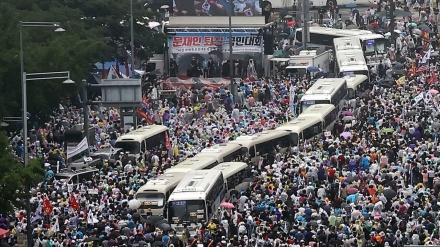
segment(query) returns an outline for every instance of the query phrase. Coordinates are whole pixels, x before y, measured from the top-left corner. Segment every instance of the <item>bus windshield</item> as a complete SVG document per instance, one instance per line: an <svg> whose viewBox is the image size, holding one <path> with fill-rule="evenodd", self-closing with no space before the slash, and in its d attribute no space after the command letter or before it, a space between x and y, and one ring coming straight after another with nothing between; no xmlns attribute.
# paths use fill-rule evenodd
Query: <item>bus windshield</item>
<svg viewBox="0 0 440 247"><path fill-rule="evenodd" d="M131 141L119 141L121 142L116 142L115 145L116 148L121 148L126 152L130 152L128 153L135 154L140 153L140 146L139 142Z"/></svg>
<svg viewBox="0 0 440 247"><path fill-rule="evenodd" d="M173 224L190 223L194 223L206 220L205 219L205 202L202 200L188 200L186 201L172 201L168 203L170 203L168 212L169 222Z"/></svg>
<svg viewBox="0 0 440 247"><path fill-rule="evenodd" d="M292 133L290 134L291 138L292 146L297 146L299 142L298 133Z"/></svg>
<svg viewBox="0 0 440 247"><path fill-rule="evenodd" d="M364 50L366 55L371 55L376 53L381 54L385 54L387 45L386 42L387 42L386 39L375 39L373 40L367 40L363 42Z"/></svg>
<svg viewBox="0 0 440 247"><path fill-rule="evenodd" d="M163 208L165 201L165 194L161 193L153 193L149 192L151 193L138 193L136 196L136 197L142 204L140 208L143 209L149 209L147 208L154 209Z"/></svg>

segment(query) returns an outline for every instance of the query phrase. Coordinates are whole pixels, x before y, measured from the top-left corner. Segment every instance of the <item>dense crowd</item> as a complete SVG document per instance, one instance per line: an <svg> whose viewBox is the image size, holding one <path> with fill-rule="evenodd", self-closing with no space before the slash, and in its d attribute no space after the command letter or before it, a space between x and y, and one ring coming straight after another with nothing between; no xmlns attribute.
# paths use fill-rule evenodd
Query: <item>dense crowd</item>
<svg viewBox="0 0 440 247"><path fill-rule="evenodd" d="M285 78L281 76L250 82L242 82L233 96L227 88L181 90L174 96L166 98L149 95L144 105L148 115L155 123L169 126L171 147L150 150L134 164L122 155L119 162L112 164L105 161L99 173L76 186L51 179L32 189L31 218L27 219L24 209L0 217L0 228L9 229L11 234L2 241L13 245L18 234L26 231L27 223L32 225L34 246L263 246L376 246L431 245L439 244L440 172L437 165L440 161L437 133L440 128L438 75L436 57L425 58L429 48L437 49L435 34L427 42L422 35L409 27L397 25L400 32L386 59L371 70L373 79L368 91L348 102L329 135L323 135L292 148L283 154L269 153L262 163L251 167L254 181L236 197L231 198L232 207L219 208L220 216L201 226L194 234L156 228L151 222L153 216L145 218L128 206L137 189L153 176L215 143L225 143L241 135L247 135L274 128L297 115L296 103L313 83L312 76ZM55 156L62 162L66 162L62 134L71 126L82 122L80 110L67 102L58 108L50 122L40 128L36 125L31 131L28 142L31 157L39 157L46 160ZM120 123L120 115L116 109L96 106L91 109L90 120L96 131L96 145L91 148L96 150L113 144L117 137L127 131ZM10 143L17 155L23 157L24 144L20 134L11 133ZM406 74L396 76L397 63L400 71L406 68ZM50 217L46 215L47 202L51 207ZM421 50L415 50L417 42L426 48Z"/></svg>

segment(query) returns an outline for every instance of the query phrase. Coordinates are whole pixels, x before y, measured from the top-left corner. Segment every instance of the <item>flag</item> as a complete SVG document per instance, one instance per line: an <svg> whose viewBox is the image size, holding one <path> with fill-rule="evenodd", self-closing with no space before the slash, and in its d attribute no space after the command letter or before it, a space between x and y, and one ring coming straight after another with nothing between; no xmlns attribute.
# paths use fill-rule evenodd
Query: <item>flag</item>
<svg viewBox="0 0 440 247"><path fill-rule="evenodd" d="M74 209L78 209L80 208L78 203L75 198L73 194L71 194L70 197L70 206Z"/></svg>
<svg viewBox="0 0 440 247"><path fill-rule="evenodd" d="M427 104L430 103L432 100L432 95L430 91L428 91L425 95L424 101L426 105Z"/></svg>
<svg viewBox="0 0 440 247"><path fill-rule="evenodd" d="M143 111L138 109L137 112L138 114L146 120L149 125L153 125L154 123L147 114Z"/></svg>
<svg viewBox="0 0 440 247"><path fill-rule="evenodd" d="M104 79L108 76L106 76L106 71L104 66L104 62L102 62L102 72L101 70L102 79Z"/></svg>
<svg viewBox="0 0 440 247"><path fill-rule="evenodd" d="M89 146L88 143L87 137L84 137L84 138L77 146L73 147L68 147L67 150L67 159L71 158L76 155L84 151L85 150L87 150Z"/></svg>
<svg viewBox="0 0 440 247"><path fill-rule="evenodd" d="M417 71L418 73L426 71L428 68L426 65L423 65L419 67Z"/></svg>
<svg viewBox="0 0 440 247"><path fill-rule="evenodd" d="M116 72L118 76L119 78L120 76L120 72L119 63L120 62L116 61Z"/></svg>
<svg viewBox="0 0 440 247"><path fill-rule="evenodd" d="M111 147L111 153L113 156L116 152L116 150L112 145Z"/></svg>
<svg viewBox="0 0 440 247"><path fill-rule="evenodd" d="M405 76L400 77L397 81L396 79L396 82L398 85L403 85L405 82Z"/></svg>
<svg viewBox="0 0 440 247"><path fill-rule="evenodd" d="M165 143L166 147L169 151L171 149L171 145L168 133L166 130Z"/></svg>
<svg viewBox="0 0 440 247"><path fill-rule="evenodd" d="M426 52L422 59L421 64L428 64L430 59L431 53L431 49L429 49L428 52Z"/></svg>
<svg viewBox="0 0 440 247"><path fill-rule="evenodd" d="M421 35L423 44L422 48L424 51L429 44L429 36L426 30L424 29L423 28L422 33Z"/></svg>
<svg viewBox="0 0 440 247"><path fill-rule="evenodd" d="M422 91L421 93L414 98L414 105L416 105L419 101L424 99L424 96Z"/></svg>
<svg viewBox="0 0 440 247"><path fill-rule="evenodd" d="M107 79L115 79L119 78L118 73L112 65L109 70L109 72L107 76Z"/></svg>
<svg viewBox="0 0 440 247"><path fill-rule="evenodd" d="M130 76L129 66L128 63L128 58L125 64L126 75L129 76Z"/></svg>
<svg viewBox="0 0 440 247"><path fill-rule="evenodd" d="M436 79L437 79L435 74L435 70L433 68L431 71L430 81L429 79L430 84L432 84L436 83Z"/></svg>
<svg viewBox="0 0 440 247"><path fill-rule="evenodd" d="M45 214L49 216L52 212L53 211L53 207L47 197L44 196L43 203L43 210L45 213Z"/></svg>

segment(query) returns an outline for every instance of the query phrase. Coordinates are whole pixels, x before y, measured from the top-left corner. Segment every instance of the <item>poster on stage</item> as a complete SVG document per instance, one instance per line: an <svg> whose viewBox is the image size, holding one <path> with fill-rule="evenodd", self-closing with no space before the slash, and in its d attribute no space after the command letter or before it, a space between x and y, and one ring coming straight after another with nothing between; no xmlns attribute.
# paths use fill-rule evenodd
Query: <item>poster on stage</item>
<svg viewBox="0 0 440 247"><path fill-rule="evenodd" d="M229 6L231 0L173 0L173 11L172 15L175 16L229 16L231 13L231 9ZM260 6L259 0L232 0L233 7L232 14L234 16L261 16L262 12L262 8Z"/></svg>
<svg viewBox="0 0 440 247"><path fill-rule="evenodd" d="M229 63L229 35L226 28L225 32L211 33L178 33L170 38L169 43L170 65L170 77L176 77L182 76L210 78L221 77L229 77L230 64ZM263 47L263 37L257 33L234 32L232 37L233 55L232 59L233 61L234 77L241 78L251 77L252 76L257 77L257 71L261 70L261 66Z"/></svg>

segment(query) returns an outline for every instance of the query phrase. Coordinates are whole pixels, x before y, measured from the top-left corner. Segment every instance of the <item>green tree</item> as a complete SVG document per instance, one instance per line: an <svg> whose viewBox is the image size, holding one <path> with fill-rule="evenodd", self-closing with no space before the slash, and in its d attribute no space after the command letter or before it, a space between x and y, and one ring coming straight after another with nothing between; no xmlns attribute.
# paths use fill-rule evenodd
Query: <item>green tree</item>
<svg viewBox="0 0 440 247"><path fill-rule="evenodd" d="M3 0L0 4L0 51L0 64L0 96L2 100L0 106L0 116L17 116L21 114L21 96L19 50L19 21L58 21L67 32L59 33L53 32L52 28L24 28L23 32L25 69L26 73L70 70L73 81L79 82L90 75L96 62L114 60L124 62L129 58L130 44L130 0L25 0ZM28 109L32 116L38 116L44 118L50 115L59 102L67 96L77 94L80 85L64 85L60 81L37 81L28 83ZM146 10L142 1L134 0L135 57L138 65L143 61L147 61L152 54L163 52L163 45L165 41L165 36L159 33L153 32L147 27L148 23L147 18L154 20L157 13Z"/></svg>
<svg viewBox="0 0 440 247"><path fill-rule="evenodd" d="M1 130L0 135L0 209L0 213L4 213L11 212L15 207L22 208L24 207L23 202L17 199L27 198L30 192L25 190L25 182L29 182L31 185L35 185L43 180L44 176L44 171L41 166L41 162L37 159L31 160L27 166L25 166L11 155L11 150L8 143L8 139L5 133Z"/></svg>

